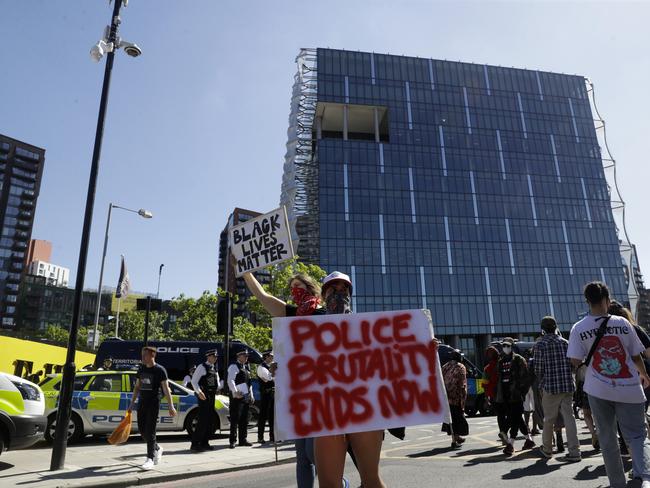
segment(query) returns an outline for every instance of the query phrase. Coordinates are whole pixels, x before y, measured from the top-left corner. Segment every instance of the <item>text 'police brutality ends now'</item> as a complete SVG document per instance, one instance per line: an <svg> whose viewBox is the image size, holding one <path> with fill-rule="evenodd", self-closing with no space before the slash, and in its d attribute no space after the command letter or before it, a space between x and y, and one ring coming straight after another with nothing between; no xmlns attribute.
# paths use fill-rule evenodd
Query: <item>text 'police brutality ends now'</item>
<svg viewBox="0 0 650 488"><path fill-rule="evenodd" d="M257 270L292 258L294 254L286 213L285 207L281 207L270 212L230 228L230 247L237 264L236 274L238 277L245 273Z"/></svg>

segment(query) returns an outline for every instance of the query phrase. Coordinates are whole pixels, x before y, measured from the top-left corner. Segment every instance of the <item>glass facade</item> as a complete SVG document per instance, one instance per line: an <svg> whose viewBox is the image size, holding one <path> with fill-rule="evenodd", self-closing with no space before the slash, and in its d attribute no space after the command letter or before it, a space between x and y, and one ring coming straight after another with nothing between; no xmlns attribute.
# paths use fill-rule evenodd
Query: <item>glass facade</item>
<svg viewBox="0 0 650 488"><path fill-rule="evenodd" d="M471 349L465 338L481 338L480 347L493 338L511 335L522 337L538 332L540 317L553 314L565 331L587 310L581 291L586 282L597 279L607 282L615 296L625 301L627 287L609 195L584 77L571 75L389 55L319 49L314 54L312 102L314 106L311 162L317 177L307 180L296 177L296 185L317 184L317 203L309 207L310 217L318 221L318 247L307 247L301 236L298 252L305 260L318 262L327 271L340 270L353 276L356 312L424 307L432 310L436 335L456 338L452 341ZM364 123L363 109L375 116ZM283 182L283 203L287 201Z"/></svg>
<svg viewBox="0 0 650 488"><path fill-rule="evenodd" d="M45 151L7 137L0 135L0 328L12 328L16 326L17 303L20 283L25 264L25 255L31 235L34 213L42 175Z"/></svg>

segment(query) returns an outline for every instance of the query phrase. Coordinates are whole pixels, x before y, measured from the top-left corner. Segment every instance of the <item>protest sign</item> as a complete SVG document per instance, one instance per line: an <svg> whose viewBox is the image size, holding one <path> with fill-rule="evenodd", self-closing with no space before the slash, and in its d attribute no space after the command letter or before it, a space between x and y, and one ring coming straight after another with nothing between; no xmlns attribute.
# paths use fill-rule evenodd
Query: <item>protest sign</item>
<svg viewBox="0 0 650 488"><path fill-rule="evenodd" d="M283 261L292 258L294 255L285 207L281 207L273 211L230 228L230 244L232 253L236 260L236 276L238 277L245 273L257 270Z"/></svg>
<svg viewBox="0 0 650 488"><path fill-rule="evenodd" d="M448 405L429 310L408 310L402 311L299 317L273 318L273 348L278 367L275 378L276 438L282 440L369 431L398 427L442 422L449 418Z"/></svg>

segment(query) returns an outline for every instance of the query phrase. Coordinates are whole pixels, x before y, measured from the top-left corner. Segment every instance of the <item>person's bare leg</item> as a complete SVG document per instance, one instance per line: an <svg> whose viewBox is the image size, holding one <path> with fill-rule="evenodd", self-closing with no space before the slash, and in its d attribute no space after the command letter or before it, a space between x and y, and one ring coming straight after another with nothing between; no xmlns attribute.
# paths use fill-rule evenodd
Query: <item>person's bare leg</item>
<svg viewBox="0 0 650 488"><path fill-rule="evenodd" d="M315 463L317 472L319 488L340 488L342 484L342 480L344 472L345 460L347 452L347 440L345 435L316 437L314 440L314 451Z"/></svg>
<svg viewBox="0 0 650 488"><path fill-rule="evenodd" d="M592 436L596 434L595 426L591 412L589 409L583 409L583 412L584 420Z"/></svg>
<svg viewBox="0 0 650 488"><path fill-rule="evenodd" d="M358 469L361 479L361 485L365 488L385 488L385 485L381 479L379 472L379 464L381 449L383 438L383 431L373 431L369 432L357 433L348 435L351 445L356 457Z"/></svg>
<svg viewBox="0 0 650 488"><path fill-rule="evenodd" d="M599 447L599 442L597 433L595 427L594 421L590 409L584 409L583 407L583 412L584 420L589 430L592 437L592 446L595 448Z"/></svg>

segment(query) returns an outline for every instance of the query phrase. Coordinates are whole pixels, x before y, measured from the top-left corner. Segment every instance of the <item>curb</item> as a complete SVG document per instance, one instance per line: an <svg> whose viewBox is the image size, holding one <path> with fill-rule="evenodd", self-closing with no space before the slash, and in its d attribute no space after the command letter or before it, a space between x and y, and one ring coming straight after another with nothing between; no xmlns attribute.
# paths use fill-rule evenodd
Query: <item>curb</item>
<svg viewBox="0 0 650 488"><path fill-rule="evenodd" d="M296 460L296 456L288 458L254 465L246 465L220 469L166 474L162 473L151 476L139 476L126 480L108 480L103 482L91 483L75 486L82 486L85 488L118 488L132 486L141 486L184 479L188 479L225 473L247 470L251 470L292 463Z"/></svg>

